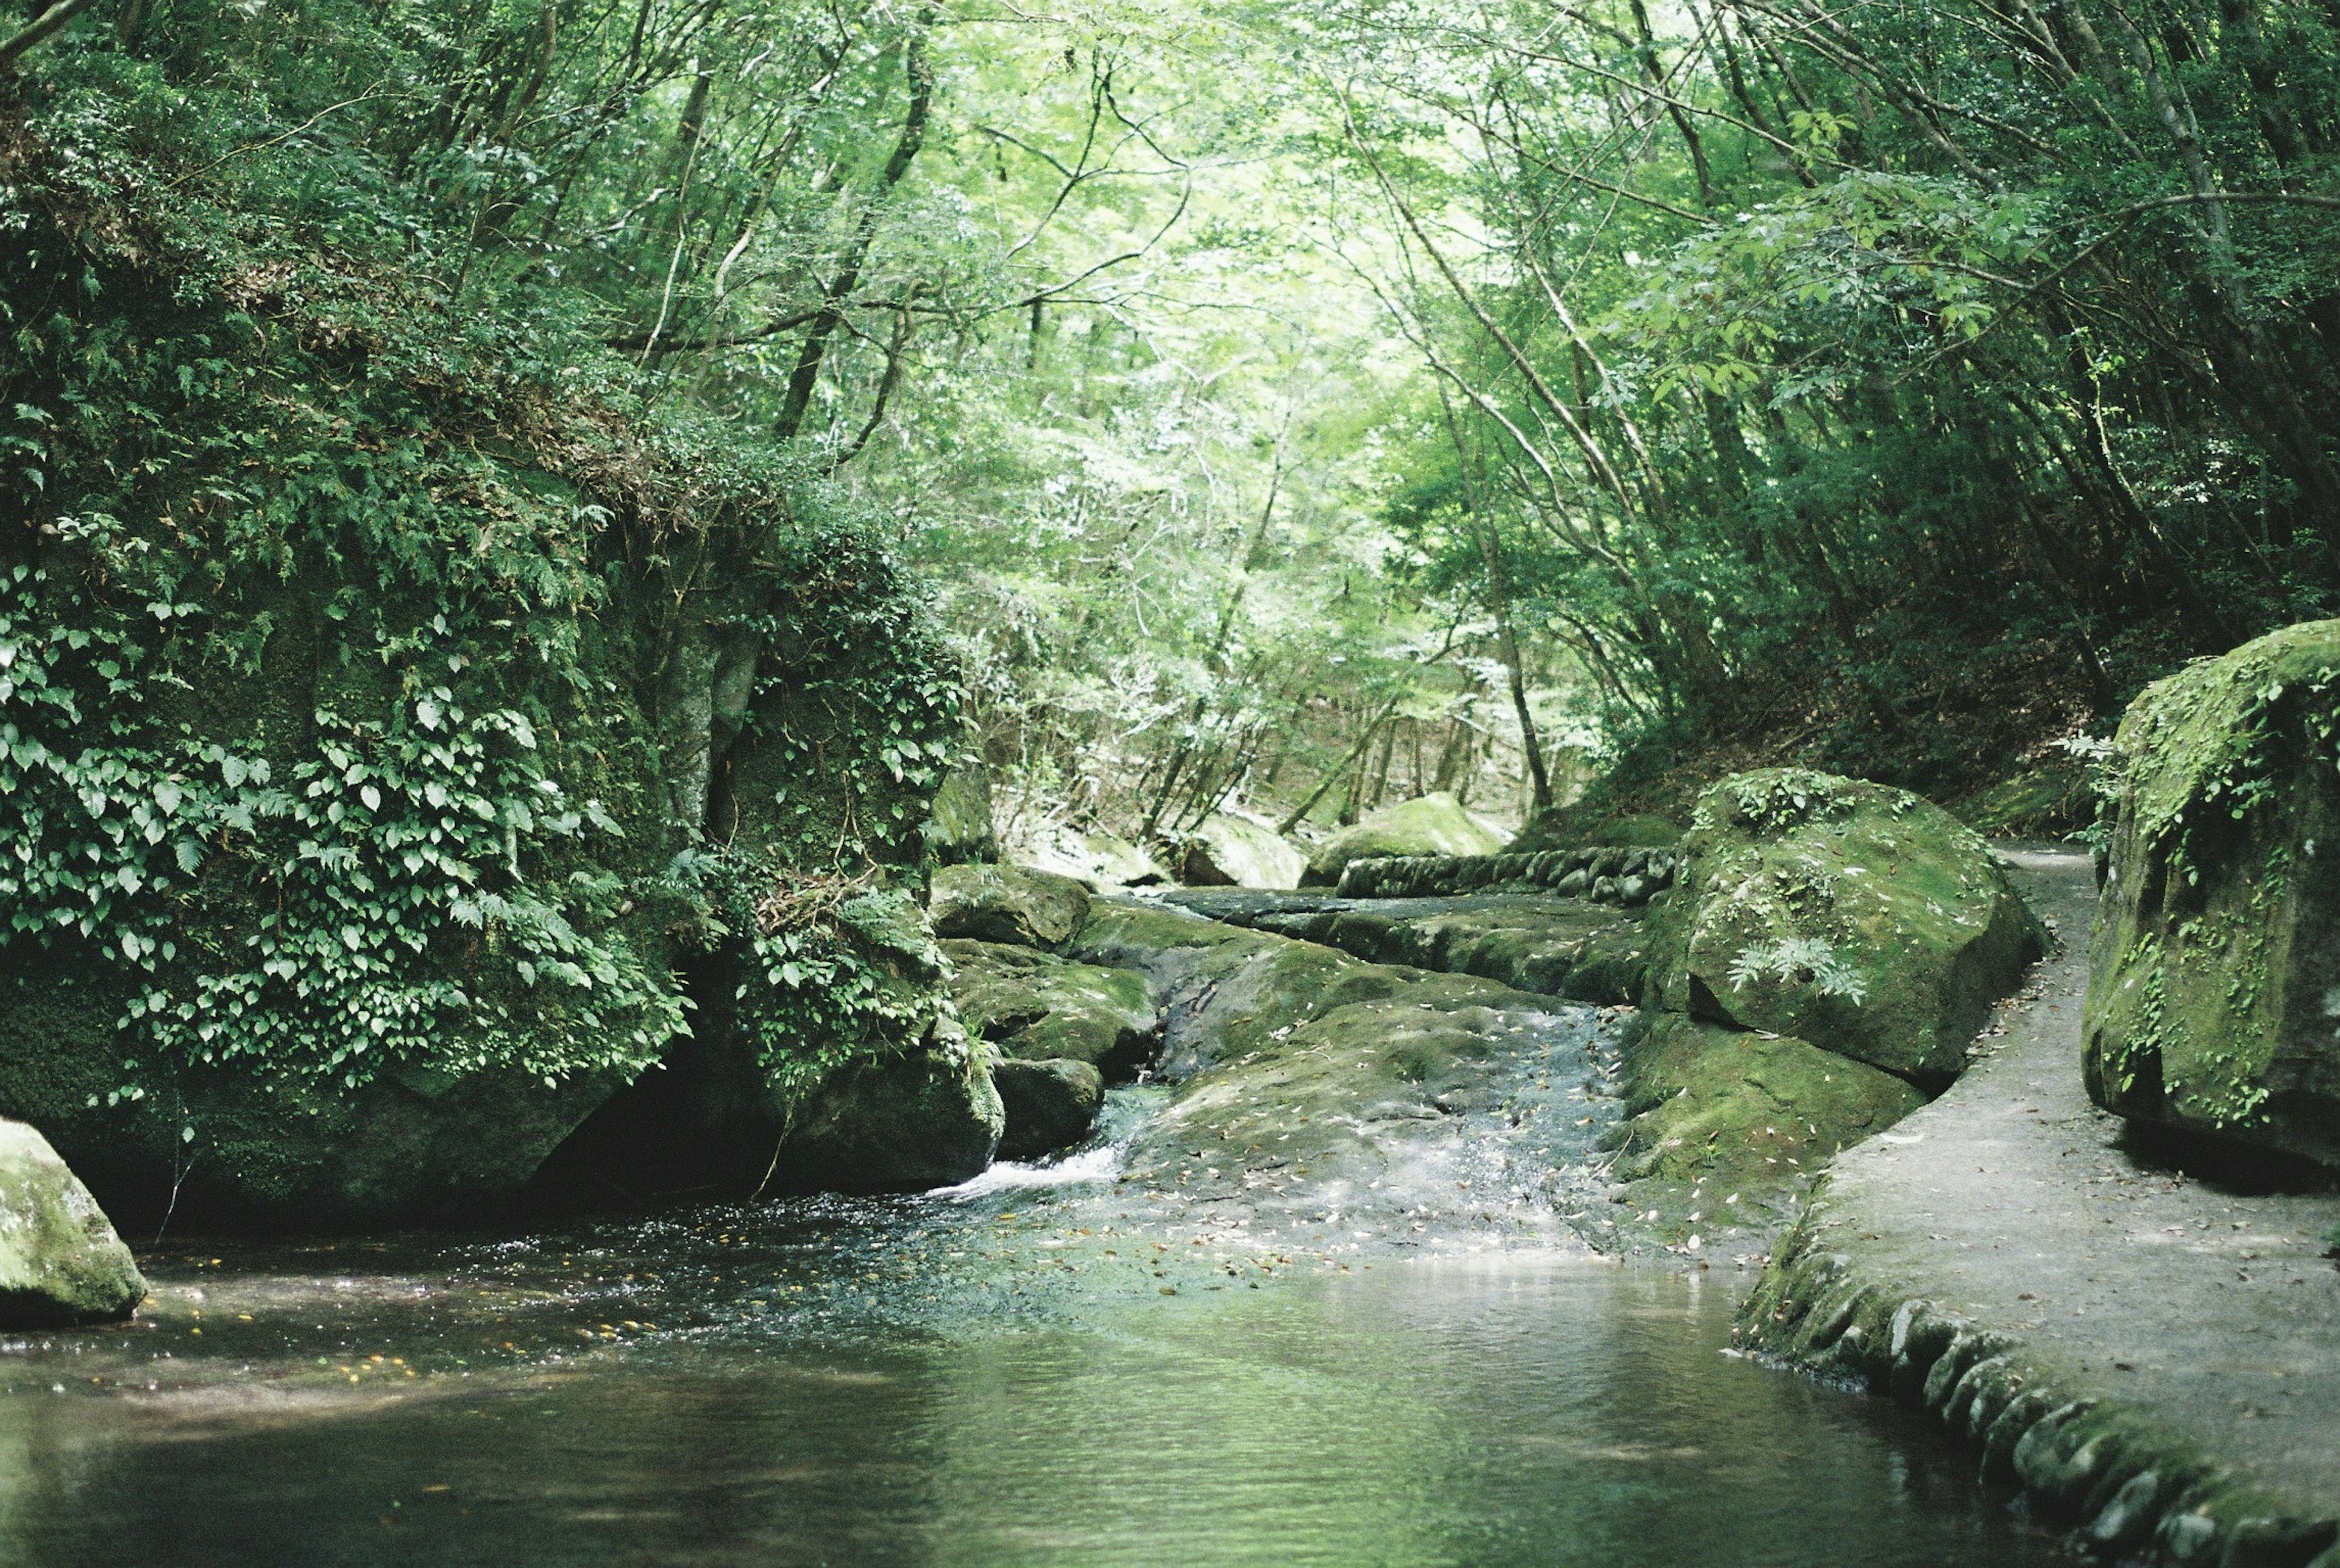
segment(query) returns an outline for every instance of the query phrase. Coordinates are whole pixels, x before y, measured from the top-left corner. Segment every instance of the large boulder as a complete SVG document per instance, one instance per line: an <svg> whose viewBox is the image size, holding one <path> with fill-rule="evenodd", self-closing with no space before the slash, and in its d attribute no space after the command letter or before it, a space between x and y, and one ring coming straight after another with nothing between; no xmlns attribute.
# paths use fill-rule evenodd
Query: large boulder
<svg viewBox="0 0 2340 1568"><path fill-rule="evenodd" d="M921 1047L890 1061L863 1062L825 1084L798 1126L779 1146L773 1171L777 1189L868 1193L922 1190L967 1180L989 1166L1005 1129L1005 1113L983 1049L957 1030L939 1029Z"/></svg>
<svg viewBox="0 0 2340 1568"><path fill-rule="evenodd" d="M146 1294L146 1285L129 1252L91 1195L36 1129L22 1122L0 1119L0 1329L42 1328L126 1318Z"/></svg>
<svg viewBox="0 0 2340 1568"><path fill-rule="evenodd" d="M2084 1076L2092 1098L2121 1116L2340 1166L2340 620L2295 625L2149 686L2127 710L2114 744L2119 790L2102 896L2095 926L2084 1029Z"/></svg>
<svg viewBox="0 0 2340 1568"><path fill-rule="evenodd" d="M1307 865L1307 857L1264 819L1240 813L1220 811L1206 818L1179 846L1179 880L1189 886L1282 889L1296 888Z"/></svg>
<svg viewBox="0 0 2340 1568"><path fill-rule="evenodd" d="M1496 825L1467 810L1452 793L1438 792L1383 808L1332 837L1314 850L1299 882L1304 887L1335 887L1349 861L1363 858L1492 855L1503 849L1508 838Z"/></svg>
<svg viewBox="0 0 2340 1568"><path fill-rule="evenodd" d="M947 939L941 945L953 968L952 998L967 1030L996 1044L1003 1057L1035 1060L1072 1059L1095 1067L1108 1082L1126 1082L1155 1057L1160 1044L1159 1017L1145 978L1130 970L1079 963L1022 946Z"/></svg>
<svg viewBox="0 0 2340 1568"><path fill-rule="evenodd" d="M1029 1159L1074 1145L1087 1136L1104 1102L1104 1084L1096 1069L1086 1062L1064 1059L1034 1060L1005 1059L996 1063L992 1077L1005 1112L1005 1127L996 1153L1003 1159Z"/></svg>
<svg viewBox="0 0 2340 1568"><path fill-rule="evenodd" d="M1060 948L1078 931L1089 909L1089 892L1076 880L1016 865L955 865L937 869L932 878L928 912L935 933L940 938L964 938L1049 949Z"/></svg>
<svg viewBox="0 0 2340 1568"><path fill-rule="evenodd" d="M1674 890L1651 918L1649 1007L1736 1028L1791 1037L1936 1089L1956 1077L1992 1003L2015 987L2026 966L2045 952L2046 938L1980 838L1939 809L1901 789L1800 769L1776 769L1733 775L1700 796Z"/></svg>

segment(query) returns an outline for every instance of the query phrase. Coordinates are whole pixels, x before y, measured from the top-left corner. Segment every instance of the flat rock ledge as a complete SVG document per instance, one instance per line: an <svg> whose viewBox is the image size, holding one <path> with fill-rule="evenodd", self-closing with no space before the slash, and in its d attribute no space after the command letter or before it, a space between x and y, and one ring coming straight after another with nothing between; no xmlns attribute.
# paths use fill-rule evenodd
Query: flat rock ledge
<svg viewBox="0 0 2340 1568"><path fill-rule="evenodd" d="M1979 1059L1947 1095L1893 1130L1841 1156L1740 1311L1740 1342L1760 1354L1833 1381L1863 1385L1932 1413L1980 1451L1982 1479L2021 1486L2036 1513L2072 1524L2074 1546L2103 1560L2237 1568L2340 1568L2340 1269L2321 1255L2322 1236L2340 1216L2340 1196L2219 1185L2161 1162L2086 1102L2077 1072L2086 928L2095 893L2084 860L2067 854L2016 854L2018 883L2066 940L1979 1045Z"/></svg>

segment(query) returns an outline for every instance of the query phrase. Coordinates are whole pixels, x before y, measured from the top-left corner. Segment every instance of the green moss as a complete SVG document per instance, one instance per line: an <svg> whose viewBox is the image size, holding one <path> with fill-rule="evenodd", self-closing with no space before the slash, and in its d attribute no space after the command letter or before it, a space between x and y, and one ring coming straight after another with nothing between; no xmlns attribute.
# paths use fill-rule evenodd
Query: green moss
<svg viewBox="0 0 2340 1568"><path fill-rule="evenodd" d="M1608 1136L1620 1155L1613 1170L1621 1179L1718 1180L1751 1187L1798 1183L1840 1150L1889 1126L1924 1104L1924 1097L1899 1077L1793 1038L1727 1029L1673 1016L1659 1019L1628 1054L1628 1119Z"/></svg>
<svg viewBox="0 0 2340 1568"><path fill-rule="evenodd" d="M2084 1024L2084 1077L2097 1103L2122 1114L2340 1164L2340 1050L2332 1044L2331 997L2340 978L2328 956L2340 939L2340 869L2327 847L2340 840L2340 620L2289 628L2147 689L2125 718L2114 745L2118 793L2105 890L2092 944L2091 982Z"/></svg>
<svg viewBox="0 0 2340 1568"><path fill-rule="evenodd" d="M1380 809L1352 827L1336 833L1314 851L1299 882L1305 887L1338 885L1341 872L1352 859L1392 856L1493 854L1504 849L1507 837L1490 823L1467 810L1449 793L1435 793Z"/></svg>
<svg viewBox="0 0 2340 1568"><path fill-rule="evenodd" d="M1112 1082L1126 1081L1152 1058L1159 1045L1158 1011L1145 978L1133 971L1077 963L1026 947L967 940L945 940L941 945L953 968L952 996L965 1027L975 1035L996 1043L1003 1055L1015 1059L1069 1059L1094 1066Z"/></svg>

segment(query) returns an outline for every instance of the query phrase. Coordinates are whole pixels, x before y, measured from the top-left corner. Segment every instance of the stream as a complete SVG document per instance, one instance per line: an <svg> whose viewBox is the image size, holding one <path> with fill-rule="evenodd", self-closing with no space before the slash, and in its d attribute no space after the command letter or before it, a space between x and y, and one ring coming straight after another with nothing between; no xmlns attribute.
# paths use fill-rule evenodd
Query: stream
<svg viewBox="0 0 2340 1568"><path fill-rule="evenodd" d="M798 1199L584 1225L521 1238L443 1234L289 1244L171 1242L145 1257L155 1295L134 1325L0 1343L0 1563L820 1564L2046 1564L2055 1543L1974 1483L1972 1461L1891 1404L1768 1371L1725 1350L1734 1285L1720 1273L1615 1265L1566 1242L1516 1243L1485 1231L1432 1236L1342 1217L1274 1228L1115 1178L1128 1136L1158 1107L1160 1090L1118 1090L1098 1140L1055 1164L997 1166L965 1187L908 1198Z"/></svg>

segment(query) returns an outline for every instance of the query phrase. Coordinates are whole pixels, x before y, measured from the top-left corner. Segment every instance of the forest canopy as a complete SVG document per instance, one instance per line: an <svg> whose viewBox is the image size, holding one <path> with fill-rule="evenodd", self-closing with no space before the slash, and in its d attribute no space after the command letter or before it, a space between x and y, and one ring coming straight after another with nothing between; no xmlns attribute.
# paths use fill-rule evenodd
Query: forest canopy
<svg viewBox="0 0 2340 1568"><path fill-rule="evenodd" d="M2340 497L2335 429L2335 22L2309 5L1950 4L1836 8L1784 0L1548 5L1093 5L1044 15L979 4L741 5L721 0L507 0L451 5L67 0L9 20L5 218L22 236L29 169L74 243L171 254L254 301L295 295L325 332L389 324L415 375L584 388L706 464L784 472L851 511L925 569L1011 834L1096 820L1143 839L1244 801L1295 828L1442 787L1509 819L1573 798L1666 801L1670 772L1791 756L1960 799L2063 757L2154 674L2332 605ZM112 412L28 396L23 294L17 293L0 492L35 528L77 505L71 426L101 455ZM76 260L26 261L71 291Z"/></svg>

